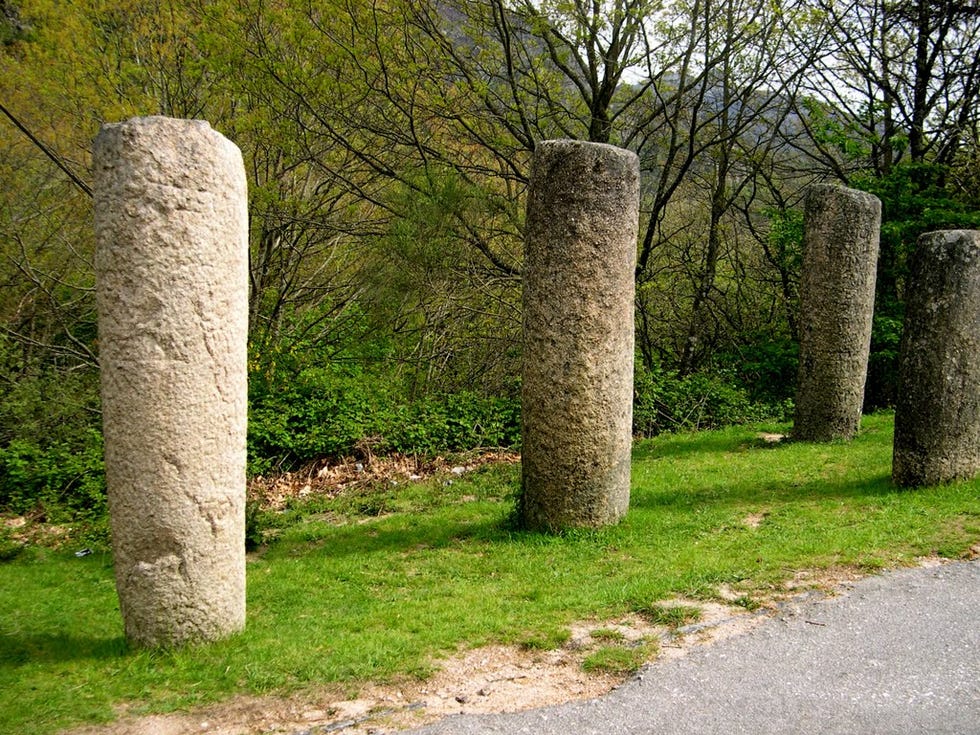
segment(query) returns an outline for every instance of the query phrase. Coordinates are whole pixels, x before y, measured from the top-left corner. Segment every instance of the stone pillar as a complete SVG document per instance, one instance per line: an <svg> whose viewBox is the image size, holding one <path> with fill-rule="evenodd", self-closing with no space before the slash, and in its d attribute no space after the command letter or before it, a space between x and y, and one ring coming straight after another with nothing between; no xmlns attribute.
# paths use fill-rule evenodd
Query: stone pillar
<svg viewBox="0 0 980 735"><path fill-rule="evenodd" d="M573 527L595 527L618 522L629 508L634 342L634 282L639 192L639 161L633 153L607 145L559 140L539 143L534 155L528 204L523 278L524 339L522 397L523 434L521 518L527 528L550 531Z"/></svg>
<svg viewBox="0 0 980 735"><path fill-rule="evenodd" d="M826 441L853 438L860 426L870 346L880 231L881 203L874 195L838 186L820 184L809 189L805 205L802 277L800 296L800 355L793 437L805 441Z"/></svg>
<svg viewBox="0 0 980 735"><path fill-rule="evenodd" d="M905 487L932 485L972 477L980 473L980 230L952 230L928 233L919 238L913 259L907 293L905 322L899 362L899 390L896 408L892 478L897 485Z"/></svg>
<svg viewBox="0 0 980 735"><path fill-rule="evenodd" d="M239 149L204 122L151 117L104 126L95 141L93 157L95 209L97 298L107 482L117 589L127 638L142 646L174 646L186 642L212 640L242 629L245 622L245 571L244 542L248 240L245 171Z"/></svg>

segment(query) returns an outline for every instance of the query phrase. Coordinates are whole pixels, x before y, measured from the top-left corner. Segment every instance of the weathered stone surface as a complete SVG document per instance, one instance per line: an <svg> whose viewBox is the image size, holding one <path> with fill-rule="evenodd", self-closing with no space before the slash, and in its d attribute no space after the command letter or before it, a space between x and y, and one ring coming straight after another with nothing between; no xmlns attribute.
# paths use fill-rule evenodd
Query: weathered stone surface
<svg viewBox="0 0 980 735"><path fill-rule="evenodd" d="M151 117L104 126L95 142L93 158L95 206L97 295L107 479L117 588L127 638L140 645L163 646L214 639L241 629L245 621L245 574L244 541L247 301L247 209L245 172L239 149L204 122Z"/></svg>
<svg viewBox="0 0 980 735"><path fill-rule="evenodd" d="M562 140L539 143L534 155L528 206L524 270L524 360L522 390L523 436L522 460L523 490L520 514L528 528L553 531L571 527L591 527L615 523L626 513L629 502L634 336L634 282L639 191L638 160L633 153L607 145Z"/></svg>
<svg viewBox="0 0 980 735"><path fill-rule="evenodd" d="M892 481L903 487L925 486L973 477L980 472L980 231L952 230L928 233L919 238L913 259L907 294L906 313L899 367L899 392L896 408Z"/></svg>
<svg viewBox="0 0 980 735"><path fill-rule="evenodd" d="M804 441L826 441L852 438L859 429L870 345L882 204L874 195L838 186L821 184L811 188L806 198L800 307L800 355L793 437Z"/></svg>

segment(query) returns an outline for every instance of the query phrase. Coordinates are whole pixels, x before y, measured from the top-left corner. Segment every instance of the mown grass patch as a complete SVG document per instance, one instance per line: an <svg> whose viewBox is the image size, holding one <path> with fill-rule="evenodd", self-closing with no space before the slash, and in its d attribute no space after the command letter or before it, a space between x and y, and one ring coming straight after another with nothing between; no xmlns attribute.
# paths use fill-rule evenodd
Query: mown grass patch
<svg viewBox="0 0 980 735"><path fill-rule="evenodd" d="M905 564L930 553L958 558L980 539L980 480L912 491L898 490L889 483L892 425L889 414L867 417L861 435L849 444L766 443L757 437L758 427L662 437L636 444L631 511L624 522L614 528L549 536L515 531L509 522L519 478L518 466L493 467L446 482L437 478L411 486L377 488L383 512L366 491L356 503L349 498L318 499L315 506L294 508L273 518L269 542L248 561L248 627L244 633L216 644L170 652L133 651L124 642L108 553L85 556L33 547L0 564L0 732L51 733L70 725L111 720L121 705L130 713L172 711L244 693L288 692L323 683L342 683L354 693L362 682L428 675L443 654L496 641L534 647L558 645L572 621L612 619L634 610L639 600L648 605L675 598L716 599L722 585L753 601L802 570L848 566L870 571Z"/></svg>
<svg viewBox="0 0 980 735"><path fill-rule="evenodd" d="M625 675L635 672L648 661L650 657L656 653L657 646L650 642L642 642L637 645L609 645L603 646L587 656L582 663L582 669L588 672L596 672Z"/></svg>
<svg viewBox="0 0 980 735"><path fill-rule="evenodd" d="M700 608L689 605L654 603L656 604L643 604L634 606L633 610L651 624L664 626L671 629L675 629L698 621L701 616Z"/></svg>

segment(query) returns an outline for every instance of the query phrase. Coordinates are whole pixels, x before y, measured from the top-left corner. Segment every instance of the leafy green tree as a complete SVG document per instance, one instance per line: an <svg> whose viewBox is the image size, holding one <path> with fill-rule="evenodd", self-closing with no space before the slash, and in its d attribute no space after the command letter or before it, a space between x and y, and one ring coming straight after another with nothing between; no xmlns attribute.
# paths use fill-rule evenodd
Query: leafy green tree
<svg viewBox="0 0 980 735"><path fill-rule="evenodd" d="M831 52L820 58L809 81L807 97L801 99L800 120L809 133L810 145L804 149L819 165L845 183L867 190L883 199L883 221L870 375L866 395L869 406L888 405L894 401L895 367L903 308L907 263L919 234L935 229L978 226L976 187L961 173L966 162L977 158L980 89L980 13L974 4L955 0L817 0L814 7L823 15L834 44Z"/></svg>

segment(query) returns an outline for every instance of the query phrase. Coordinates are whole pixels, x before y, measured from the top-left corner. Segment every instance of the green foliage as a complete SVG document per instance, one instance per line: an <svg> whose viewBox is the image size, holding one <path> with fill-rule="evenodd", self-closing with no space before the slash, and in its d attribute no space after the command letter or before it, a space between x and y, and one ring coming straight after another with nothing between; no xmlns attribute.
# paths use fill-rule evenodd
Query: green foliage
<svg viewBox="0 0 980 735"><path fill-rule="evenodd" d="M271 465L286 469L318 458L349 456L366 446L376 453L434 454L483 447L514 447L520 440L519 408L514 401L466 393L427 396L409 403L384 389L382 377L349 377L345 379L319 372L304 371L295 384L254 404L250 416L249 449L251 472L260 473Z"/></svg>
<svg viewBox="0 0 980 735"><path fill-rule="evenodd" d="M910 261L919 235L942 229L980 228L980 212L952 190L947 181L948 168L928 163L910 163L897 166L885 175L876 177L869 175L857 178L852 185L878 196L882 202L882 221L875 310L865 405L868 410L894 405L897 388L897 363Z"/></svg>
<svg viewBox="0 0 980 735"><path fill-rule="evenodd" d="M246 503L245 512L245 547L247 552L251 552L256 550L261 546L264 541L266 528L269 524L259 501L251 500Z"/></svg>
<svg viewBox="0 0 980 735"><path fill-rule="evenodd" d="M781 418L788 407L784 404L773 405L753 402L745 389L734 385L721 376L704 372L682 377L673 372L647 370L638 359L634 379L633 430L635 435L649 437L671 431L711 429L770 418Z"/></svg>
<svg viewBox="0 0 980 735"><path fill-rule="evenodd" d="M378 332L392 333L387 356L397 368L408 394L453 393L463 390L496 395L507 394L514 375L519 372L520 338L519 322L520 282L516 277L502 277L498 270L506 270L520 248L519 238L505 230L490 234L475 248L467 224L515 207L515 198L497 196L448 167L432 164L407 177L401 185L392 188L386 203L398 214L366 251L363 275L367 286L361 300Z"/></svg>
<svg viewBox="0 0 980 735"><path fill-rule="evenodd" d="M747 336L746 342L730 353L718 355L714 361L718 373L734 375L734 383L743 388L752 402L771 407L771 416L788 415L787 402L794 398L797 378L799 346L796 341L786 337L759 334Z"/></svg>
<svg viewBox="0 0 980 735"><path fill-rule="evenodd" d="M378 453L435 454L487 446L516 446L520 440L520 414L517 400L464 392L448 394L428 393L410 401L405 385L384 361L385 341L381 338L365 339L365 324L354 316L324 339L312 337L316 313L285 324L286 333L267 346L253 346L249 379L250 416L248 442L249 472L254 475L297 466L319 458L355 454L359 447ZM97 373L90 370L65 371L52 368L23 373L13 346L3 343L7 379L0 391L0 510L59 521L103 518L106 509L103 452L98 405ZM262 518L256 515L251 521L250 543L259 543Z"/></svg>
<svg viewBox="0 0 980 735"><path fill-rule="evenodd" d="M73 444L62 443L42 444L19 439L11 442L0 451L0 506L15 513L29 513L38 511L51 520L81 517L98 518L106 512L102 439L100 433L91 430L77 438Z"/></svg>
<svg viewBox="0 0 980 735"><path fill-rule="evenodd" d="M511 447L520 442L520 410L517 400L488 396L469 391L448 394L426 393L411 401L409 391L378 355L383 357L384 345L365 340L364 335L353 330L346 342L326 344L281 338L277 344L253 356L250 371L249 462L250 474L264 474L276 468L291 468L319 458L349 456L367 448L376 453L434 454L490 446Z"/></svg>
<svg viewBox="0 0 980 735"><path fill-rule="evenodd" d="M302 370L290 381L277 386L264 395L253 395L250 406L248 444L250 467L253 474L262 472L265 463L273 462L278 466L292 467L305 461L321 457L349 454L359 439L371 435L370 417L372 384L355 376L339 374L336 369L310 367Z"/></svg>
<svg viewBox="0 0 980 735"><path fill-rule="evenodd" d="M867 158L871 153L874 142L860 124L841 115L836 107L812 97L804 96L798 100L804 113L814 142L820 146L836 151L841 158L848 161Z"/></svg>
<svg viewBox="0 0 980 735"><path fill-rule="evenodd" d="M795 209L769 209L765 213L770 225L767 246L767 255L780 272L792 278L798 278L802 263L802 244L804 228L803 210Z"/></svg>
<svg viewBox="0 0 980 735"><path fill-rule="evenodd" d="M949 171L947 167L928 163L909 163L896 166L886 175L878 177L864 176L856 178L851 184L879 197L882 202L882 245L888 248L906 248L898 253L907 259L918 236L926 232L942 229L973 228L980 224L980 213L950 188L947 179Z"/></svg>
<svg viewBox="0 0 980 735"><path fill-rule="evenodd" d="M17 5L11 1L0 2L0 47L9 47L17 42L30 40L33 34L33 30L29 24L24 21Z"/></svg>
<svg viewBox="0 0 980 735"><path fill-rule="evenodd" d="M868 375L865 393L864 409L869 412L876 409L893 405L895 400L898 381L898 363L903 327L902 305L897 305L893 308L896 313L890 314L883 308L873 317L868 369Z"/></svg>
<svg viewBox="0 0 980 735"><path fill-rule="evenodd" d="M22 514L34 514L56 521L85 518L93 520L104 516L106 508L103 451L97 391L97 377L93 371L60 371L52 367L41 372L24 374L0 389L0 510Z"/></svg>
<svg viewBox="0 0 980 735"><path fill-rule="evenodd" d="M403 453L430 454L447 451L459 451L481 447L516 447L520 441L520 409L517 401L504 398L486 397L467 392L447 395L437 395L397 408L385 417L378 433L383 439L382 448Z"/></svg>

